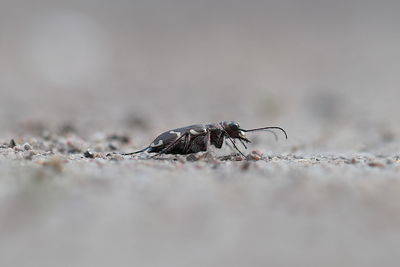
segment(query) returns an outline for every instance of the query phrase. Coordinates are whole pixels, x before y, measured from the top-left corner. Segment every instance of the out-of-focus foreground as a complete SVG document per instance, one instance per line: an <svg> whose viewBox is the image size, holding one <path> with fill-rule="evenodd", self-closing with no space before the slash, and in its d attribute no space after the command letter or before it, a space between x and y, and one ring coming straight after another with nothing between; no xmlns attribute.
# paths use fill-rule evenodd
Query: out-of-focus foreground
<svg viewBox="0 0 400 267"><path fill-rule="evenodd" d="M396 266L399 251L400 136L399 109L400 59L399 2L366 0L336 1L299 0L269 1L159 1L56 1L0 0L0 266L124 266L128 265L149 266ZM174 161L149 160L104 156L111 151L132 151L145 146L162 131L196 123L207 123L222 120L236 120L245 128L278 125L288 130L289 139L276 141L265 133L252 134L250 150L259 149L266 157L262 160L249 163L231 161L203 160L188 163L183 156ZM94 158L82 158L86 150L92 151ZM217 153L231 153L228 149Z"/></svg>

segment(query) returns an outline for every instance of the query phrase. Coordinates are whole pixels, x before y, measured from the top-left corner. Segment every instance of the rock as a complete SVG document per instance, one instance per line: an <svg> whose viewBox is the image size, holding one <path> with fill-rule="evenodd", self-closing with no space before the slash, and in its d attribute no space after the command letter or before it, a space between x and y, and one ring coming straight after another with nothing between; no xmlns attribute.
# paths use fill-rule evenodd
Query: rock
<svg viewBox="0 0 400 267"><path fill-rule="evenodd" d="M248 154L246 158L248 159L246 160L252 160L257 161L262 159L263 155L260 151L256 150L254 150L249 154Z"/></svg>
<svg viewBox="0 0 400 267"><path fill-rule="evenodd" d="M115 142L111 142L108 144L108 148L113 151L118 150L118 146Z"/></svg>
<svg viewBox="0 0 400 267"><path fill-rule="evenodd" d="M23 146L24 150L28 151L32 150L32 146L28 143L25 143Z"/></svg>
<svg viewBox="0 0 400 267"><path fill-rule="evenodd" d="M14 148L16 145L16 143L14 139L11 139L11 140L8 146L10 148Z"/></svg>
<svg viewBox="0 0 400 267"><path fill-rule="evenodd" d="M368 163L368 166L373 167L377 167L381 168L385 167L385 164L384 164L380 162L372 162Z"/></svg>
<svg viewBox="0 0 400 267"><path fill-rule="evenodd" d="M199 159L195 154L191 154L187 156L186 159L187 161L192 162L200 160Z"/></svg>
<svg viewBox="0 0 400 267"><path fill-rule="evenodd" d="M119 161L117 160L122 160L125 158L121 155L116 153L108 153L107 155L106 153L106 158L110 159L108 160L112 160Z"/></svg>
<svg viewBox="0 0 400 267"><path fill-rule="evenodd" d="M64 163L68 162L59 156L52 156L47 160L43 162L41 162L42 165L51 169L57 172L61 172L63 168Z"/></svg>
<svg viewBox="0 0 400 267"><path fill-rule="evenodd" d="M89 151L85 151L87 152L83 152L85 153L83 154L85 158L94 158L94 154Z"/></svg>

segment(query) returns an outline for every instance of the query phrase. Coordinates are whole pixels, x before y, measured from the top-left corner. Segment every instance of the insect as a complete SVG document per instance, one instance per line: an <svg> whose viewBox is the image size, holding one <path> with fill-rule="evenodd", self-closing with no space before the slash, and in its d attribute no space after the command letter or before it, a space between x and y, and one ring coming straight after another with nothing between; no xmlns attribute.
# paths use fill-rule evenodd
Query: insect
<svg viewBox="0 0 400 267"><path fill-rule="evenodd" d="M147 147L141 150L135 152L123 154L121 155L131 155L143 152L153 153L157 153L155 156L162 154L186 154L195 153L208 150L209 146L213 145L220 150L225 140L229 140L237 151L243 156L246 157L239 149L236 144L236 140L239 140L246 149L247 149L246 143L252 142L246 137L246 132L264 131L270 131L274 129L282 131L287 139L287 135L284 129L280 127L265 127L246 130L241 128L237 122L231 121L223 121L223 122L208 124L200 124L192 125L168 131L161 134ZM275 136L277 138L276 134L272 132Z"/></svg>

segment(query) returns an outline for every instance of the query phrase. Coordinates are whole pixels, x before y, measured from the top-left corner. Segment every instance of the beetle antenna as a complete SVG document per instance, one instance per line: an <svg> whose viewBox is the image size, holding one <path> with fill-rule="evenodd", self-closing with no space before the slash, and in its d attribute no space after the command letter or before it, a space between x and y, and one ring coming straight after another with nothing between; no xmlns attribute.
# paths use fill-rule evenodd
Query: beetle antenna
<svg viewBox="0 0 400 267"><path fill-rule="evenodd" d="M266 127L251 129L245 130L247 129L239 129L245 132L262 131L266 130L266 131L272 130L270 129L275 129L279 130L283 132L287 140L288 138L286 131L283 128L279 127L278 127L272 126L274 127ZM273 131L269 131L271 132Z"/></svg>

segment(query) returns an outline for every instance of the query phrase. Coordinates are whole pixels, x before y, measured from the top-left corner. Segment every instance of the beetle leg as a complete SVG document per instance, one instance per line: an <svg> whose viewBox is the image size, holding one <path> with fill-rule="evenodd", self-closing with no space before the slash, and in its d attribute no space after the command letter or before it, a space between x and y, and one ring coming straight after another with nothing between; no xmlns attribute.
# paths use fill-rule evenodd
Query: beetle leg
<svg viewBox="0 0 400 267"><path fill-rule="evenodd" d="M203 137L204 147L199 151L205 151L207 155L208 153L209 155L209 149L211 141L210 140L210 135L211 137L210 131L206 131L205 135Z"/></svg>
<svg viewBox="0 0 400 267"><path fill-rule="evenodd" d="M231 142L235 149L245 158L247 157L240 151L236 145L235 141L231 138L224 128L222 126L221 130L225 133L226 138L228 138Z"/></svg>
<svg viewBox="0 0 400 267"><path fill-rule="evenodd" d="M230 145L226 139L225 141L225 145L227 146L232 150L236 149ZM240 140L244 147L247 149L247 146ZM234 139L230 140L233 141L234 144L236 144L235 140Z"/></svg>
<svg viewBox="0 0 400 267"><path fill-rule="evenodd" d="M210 130L210 144L213 144L216 148L220 149L222 146L224 142L225 138L223 132L214 132Z"/></svg>
<svg viewBox="0 0 400 267"><path fill-rule="evenodd" d="M213 158L215 157L213 152L211 151L209 151L209 149L211 145L211 132L209 131L207 131L206 138L206 151L208 152L206 152L209 157L210 155L212 159Z"/></svg>
<svg viewBox="0 0 400 267"><path fill-rule="evenodd" d="M242 156L246 158L246 157L238 148L233 140L233 139L228 136L229 139L232 143L234 147Z"/></svg>
<svg viewBox="0 0 400 267"><path fill-rule="evenodd" d="M210 140L211 142L210 137L211 136L210 131L207 131L205 139L206 139L206 151L208 151L208 149L210 146Z"/></svg>
<svg viewBox="0 0 400 267"><path fill-rule="evenodd" d="M191 138L191 134L189 133L190 134L185 134L187 135L185 139L185 143L183 151L185 151L185 152L189 149L190 145Z"/></svg>
<svg viewBox="0 0 400 267"><path fill-rule="evenodd" d="M202 151L207 151L208 146L207 141L209 138L207 134L208 134L208 132L202 133L198 133L194 134L189 132L186 140L187 142L187 146L185 146L183 150L185 154L201 152Z"/></svg>
<svg viewBox="0 0 400 267"><path fill-rule="evenodd" d="M166 153L174 147L181 139L185 137L187 140L188 133L185 133L180 136L180 137L175 140L170 144L159 152L151 157L152 158L153 158L159 155L164 154ZM185 142L186 144L186 141Z"/></svg>
<svg viewBox="0 0 400 267"><path fill-rule="evenodd" d="M245 143L240 139L238 140L241 142L245 149L247 149L247 147Z"/></svg>

